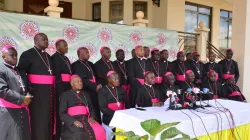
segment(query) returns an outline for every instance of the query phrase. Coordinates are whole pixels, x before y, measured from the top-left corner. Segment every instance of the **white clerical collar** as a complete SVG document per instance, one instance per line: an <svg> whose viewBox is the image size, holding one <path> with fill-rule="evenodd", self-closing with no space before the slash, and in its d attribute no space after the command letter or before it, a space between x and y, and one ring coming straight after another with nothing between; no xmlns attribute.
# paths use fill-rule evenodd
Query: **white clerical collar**
<svg viewBox="0 0 250 140"><path fill-rule="evenodd" d="M149 58L143 57L143 59L147 60Z"/></svg>
<svg viewBox="0 0 250 140"><path fill-rule="evenodd" d="M138 56L136 57L142 61L144 58L145 57L140 57Z"/></svg>
<svg viewBox="0 0 250 140"><path fill-rule="evenodd" d="M122 61L116 60L121 64L125 63L123 62L125 61L120 62Z"/></svg>
<svg viewBox="0 0 250 140"><path fill-rule="evenodd" d="M144 84L148 86L151 88L153 86L146 83Z"/></svg>
<svg viewBox="0 0 250 140"><path fill-rule="evenodd" d="M16 66L11 65L3 61L4 64L9 66L13 68L13 70Z"/></svg>

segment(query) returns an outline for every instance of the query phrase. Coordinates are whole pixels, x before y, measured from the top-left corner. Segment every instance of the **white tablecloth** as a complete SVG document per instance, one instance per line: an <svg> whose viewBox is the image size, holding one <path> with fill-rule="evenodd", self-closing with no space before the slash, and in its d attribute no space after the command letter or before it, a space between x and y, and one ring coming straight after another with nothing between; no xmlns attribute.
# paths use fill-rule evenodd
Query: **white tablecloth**
<svg viewBox="0 0 250 140"><path fill-rule="evenodd" d="M206 114L198 112L191 110L195 113L201 117L204 123L204 127L200 118L194 114L189 110L186 109L182 111L189 115L192 119L194 127L194 132L192 128L192 123L189 117L187 116L179 110L170 110L166 111L166 107L150 107L145 109L147 111L141 111L133 108L133 109L124 110L120 111L116 111L110 125L111 126L119 128L125 131L134 131L136 134L141 136L147 134L141 127L140 124L143 121L151 119L157 119L161 121L161 124L175 122L182 122L176 126L179 130L187 134L191 137L200 136L207 135L206 128L209 134L214 132L221 131L221 124L222 126L222 130L230 129L230 126L232 127L232 122L229 113L227 113L227 118L225 114L221 112L217 113L217 117L212 114ZM223 107L227 108L232 112L235 124L235 126L238 126L250 123L250 104L246 103L238 102L234 101L217 99L217 100ZM215 104L215 100L209 100L209 104L220 107L219 103ZM205 108L211 110L216 110L211 108ZM217 126L218 122L220 127L218 128ZM230 125L229 125L228 119L230 121ZM220 115L222 119L221 122Z"/></svg>

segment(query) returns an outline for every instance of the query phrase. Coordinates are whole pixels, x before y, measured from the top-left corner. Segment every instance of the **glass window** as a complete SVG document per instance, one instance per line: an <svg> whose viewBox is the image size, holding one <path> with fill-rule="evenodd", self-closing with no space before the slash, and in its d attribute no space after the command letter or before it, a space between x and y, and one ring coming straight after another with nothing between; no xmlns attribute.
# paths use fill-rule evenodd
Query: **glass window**
<svg viewBox="0 0 250 140"><path fill-rule="evenodd" d="M110 22L113 23L122 23L123 19L123 1L113 1L111 2L110 3Z"/></svg>
<svg viewBox="0 0 250 140"><path fill-rule="evenodd" d="M4 0L0 0L0 10L4 10Z"/></svg>
<svg viewBox="0 0 250 140"><path fill-rule="evenodd" d="M198 28L198 25L200 21L204 21L206 25L207 28L211 29L211 13L212 9L208 7L191 3L186 3L185 8L185 32L189 32L194 33L196 28ZM208 39L210 39L211 32L209 32Z"/></svg>
<svg viewBox="0 0 250 140"><path fill-rule="evenodd" d="M94 3L93 6L93 12L92 13L93 21L99 21L100 23L101 19L101 3Z"/></svg>
<svg viewBox="0 0 250 140"><path fill-rule="evenodd" d="M221 10L220 15L220 24L219 41L219 48L222 49L230 48L231 46L232 29L232 12Z"/></svg>
<svg viewBox="0 0 250 140"><path fill-rule="evenodd" d="M144 12L144 19L147 19L147 2L141 2L135 1L133 5L133 16L135 20L136 18L136 12L140 11Z"/></svg>

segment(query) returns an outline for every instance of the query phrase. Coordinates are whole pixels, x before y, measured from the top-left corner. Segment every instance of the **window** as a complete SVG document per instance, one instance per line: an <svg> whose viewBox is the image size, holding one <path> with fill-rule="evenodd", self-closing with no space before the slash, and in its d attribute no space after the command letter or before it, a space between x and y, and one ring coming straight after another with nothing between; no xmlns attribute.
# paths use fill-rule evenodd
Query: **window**
<svg viewBox="0 0 250 140"><path fill-rule="evenodd" d="M230 48L231 46L232 29L232 12L227 11L223 10L221 10L220 15L220 24L219 41L219 48L222 49Z"/></svg>
<svg viewBox="0 0 250 140"><path fill-rule="evenodd" d="M141 11L144 13L144 18L147 19L147 2L142 2L136 1L138 2L134 2L133 7L133 18L136 19L136 12Z"/></svg>
<svg viewBox="0 0 250 140"><path fill-rule="evenodd" d="M110 2L110 22L113 23L117 23L122 24L123 22L123 1L114 1Z"/></svg>
<svg viewBox="0 0 250 140"><path fill-rule="evenodd" d="M211 12L213 10L209 7L204 6L190 3L186 3L185 8L185 32L189 32L194 33L196 28L198 28L198 25L200 21L204 21L206 25L206 29L207 28L211 29ZM208 37L210 40L210 31Z"/></svg>
<svg viewBox="0 0 250 140"><path fill-rule="evenodd" d="M92 13L92 17L93 21L97 21L100 22L101 20L101 3L94 3L92 7L93 8Z"/></svg>
<svg viewBox="0 0 250 140"><path fill-rule="evenodd" d="M4 8L4 0L0 0L0 10L3 10Z"/></svg>

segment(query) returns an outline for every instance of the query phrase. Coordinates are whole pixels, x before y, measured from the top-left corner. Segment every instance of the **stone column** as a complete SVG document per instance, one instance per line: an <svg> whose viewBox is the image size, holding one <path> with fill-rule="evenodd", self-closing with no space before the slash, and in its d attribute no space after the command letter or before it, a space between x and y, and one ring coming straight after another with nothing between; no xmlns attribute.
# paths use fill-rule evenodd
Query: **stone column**
<svg viewBox="0 0 250 140"><path fill-rule="evenodd" d="M148 20L143 19L144 17L144 13L142 11L138 11L136 14L137 19L132 21L132 23L134 26L147 27L147 26L149 22Z"/></svg>
<svg viewBox="0 0 250 140"><path fill-rule="evenodd" d="M250 102L250 88L249 84L250 76L249 71L250 73L250 61L249 63L250 57L250 7L250 0L234 0L233 11L232 33L232 48L234 51L234 57L233 57L238 63L240 75L240 79L239 79L238 83L237 83L245 97L246 97L248 102Z"/></svg>
<svg viewBox="0 0 250 140"><path fill-rule="evenodd" d="M123 3L124 1L123 6L123 12L124 10L123 15L123 20L124 24L132 25L133 17L133 0L124 0Z"/></svg>
<svg viewBox="0 0 250 140"><path fill-rule="evenodd" d="M59 4L59 0L49 0L48 3L49 1L49 6L44 9L44 12L47 13L48 16L53 17L59 17L60 19L60 15L63 11L63 8L59 7L57 7Z"/></svg>
<svg viewBox="0 0 250 140"><path fill-rule="evenodd" d="M203 62L207 61L207 46L208 32L211 30L205 27L205 22L201 21L199 24L199 26L196 30L195 28L195 33L196 31L199 35L197 37L197 48L196 48L201 57L200 58L201 61Z"/></svg>

